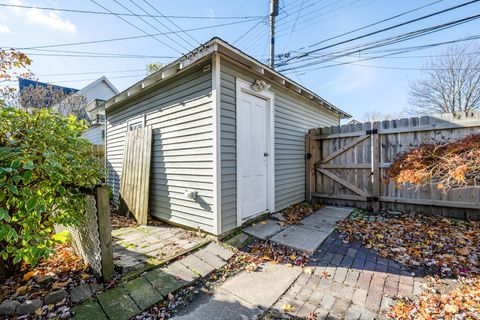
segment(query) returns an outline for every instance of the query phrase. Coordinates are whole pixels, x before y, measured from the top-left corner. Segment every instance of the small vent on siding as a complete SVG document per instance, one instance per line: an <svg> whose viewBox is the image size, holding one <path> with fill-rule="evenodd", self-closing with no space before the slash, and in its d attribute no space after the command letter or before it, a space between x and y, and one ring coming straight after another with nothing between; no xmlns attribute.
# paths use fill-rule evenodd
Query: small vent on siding
<svg viewBox="0 0 480 320"><path fill-rule="evenodd" d="M209 65L204 66L203 68L203 72L207 72L210 71L211 67L210 63Z"/></svg>

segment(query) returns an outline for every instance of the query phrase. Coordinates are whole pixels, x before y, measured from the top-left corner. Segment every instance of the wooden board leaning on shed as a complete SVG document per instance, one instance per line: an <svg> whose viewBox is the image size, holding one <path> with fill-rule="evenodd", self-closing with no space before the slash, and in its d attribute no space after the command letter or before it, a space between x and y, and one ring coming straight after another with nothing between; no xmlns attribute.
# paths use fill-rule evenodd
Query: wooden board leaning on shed
<svg viewBox="0 0 480 320"><path fill-rule="evenodd" d="M480 186L472 186L445 191L437 189L433 184L418 189L407 185L396 186L395 183L386 179L386 172L392 162L399 153L407 151L425 142L455 140L480 131L480 113L473 113L459 117L450 115L432 116L408 118L370 123L360 123L309 130L306 143L307 163L307 199L318 198L330 205L354 206L366 209L419 212L461 218L480 219Z"/></svg>
<svg viewBox="0 0 480 320"><path fill-rule="evenodd" d="M125 137L124 154L121 180L120 191L120 204L119 213L125 215L131 212L139 224L146 225L148 217L148 199L150 183L150 171L152 143L152 130L149 125L148 127L135 129L127 132Z"/></svg>

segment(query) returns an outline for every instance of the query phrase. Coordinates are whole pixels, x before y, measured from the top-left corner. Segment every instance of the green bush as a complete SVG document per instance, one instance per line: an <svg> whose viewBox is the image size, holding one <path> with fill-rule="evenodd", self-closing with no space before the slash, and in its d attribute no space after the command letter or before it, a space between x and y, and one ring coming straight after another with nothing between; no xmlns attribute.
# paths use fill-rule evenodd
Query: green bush
<svg viewBox="0 0 480 320"><path fill-rule="evenodd" d="M84 188L93 186L102 180L103 171L99 159L90 153L91 143L80 136L86 126L72 116L65 118L46 109L31 113L17 109L0 108L0 255L3 260L3 272L12 273L23 262L34 267L41 258L47 258L53 251L57 240L51 236L55 224L76 225L82 220L85 208Z"/></svg>

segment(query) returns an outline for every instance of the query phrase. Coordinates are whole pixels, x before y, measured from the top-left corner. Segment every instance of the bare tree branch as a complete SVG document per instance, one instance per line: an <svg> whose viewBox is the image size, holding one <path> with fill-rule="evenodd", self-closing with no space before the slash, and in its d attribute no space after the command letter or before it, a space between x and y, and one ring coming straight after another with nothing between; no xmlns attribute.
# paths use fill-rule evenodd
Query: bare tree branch
<svg viewBox="0 0 480 320"><path fill-rule="evenodd" d="M410 84L409 101L411 107L409 111L414 114L451 113L454 114L468 112L480 109L480 55L465 55L462 53L480 50L480 44L471 42L470 43L456 44L448 48L444 53L441 58L430 59L426 64L423 78Z"/></svg>

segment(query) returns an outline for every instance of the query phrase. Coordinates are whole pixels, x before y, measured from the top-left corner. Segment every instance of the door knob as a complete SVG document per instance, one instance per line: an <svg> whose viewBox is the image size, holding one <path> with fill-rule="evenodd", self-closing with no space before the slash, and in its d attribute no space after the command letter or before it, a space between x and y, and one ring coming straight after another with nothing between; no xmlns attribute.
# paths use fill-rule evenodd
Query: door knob
<svg viewBox="0 0 480 320"><path fill-rule="evenodd" d="M264 156L266 157L270 155L269 154L268 152L264 152Z"/></svg>

